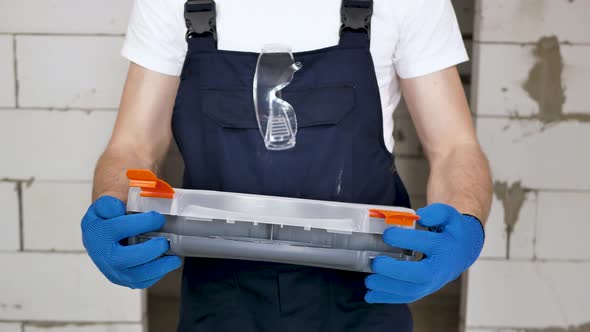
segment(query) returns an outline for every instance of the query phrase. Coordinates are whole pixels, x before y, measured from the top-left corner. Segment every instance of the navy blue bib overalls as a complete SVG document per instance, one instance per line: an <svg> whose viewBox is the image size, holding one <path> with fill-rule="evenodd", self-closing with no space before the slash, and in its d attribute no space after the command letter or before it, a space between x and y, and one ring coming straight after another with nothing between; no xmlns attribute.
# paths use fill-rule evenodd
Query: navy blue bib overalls
<svg viewBox="0 0 590 332"><path fill-rule="evenodd" d="M296 147L285 151L268 151L258 129L252 97L252 87L258 54L217 50L216 42L213 1L200 0L187 2L187 14L199 13L188 27L205 24L210 33L196 34L188 39L188 49L172 119L173 132L185 163L184 187L188 188L396 206L409 206L408 195L393 166L393 157L384 145L381 103L375 71L369 48L369 35L366 30L356 29L359 13L370 20L372 0L344 0L343 12L353 13L348 21L343 14L343 28L339 45L319 50L294 54L295 60L303 64L303 69L295 74L293 82L281 94L295 109L299 125ZM216 259L186 258L184 267L179 332L240 331L244 332L267 331L325 331L408 332L412 330L411 313L406 305L372 305L364 302L366 274L281 264Z"/></svg>

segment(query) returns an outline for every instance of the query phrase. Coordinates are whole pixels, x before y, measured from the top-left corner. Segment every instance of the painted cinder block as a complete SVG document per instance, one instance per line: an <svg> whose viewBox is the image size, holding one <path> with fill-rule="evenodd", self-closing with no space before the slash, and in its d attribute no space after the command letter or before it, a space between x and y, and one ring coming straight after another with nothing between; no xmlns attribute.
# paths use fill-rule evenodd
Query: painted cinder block
<svg viewBox="0 0 590 332"><path fill-rule="evenodd" d="M139 323L143 320L142 309L143 293L111 284L97 269L86 254L30 253L0 253L0 265L2 269L0 276L0 290L2 305L0 309L0 320L51 322L132 322Z"/></svg>
<svg viewBox="0 0 590 332"><path fill-rule="evenodd" d="M590 1L554 0L476 0L477 4L475 16L475 39L479 41L492 42L510 42L521 43L535 41L542 37L555 35L564 42L575 43L590 43L590 38L588 20L588 14L590 10Z"/></svg>
<svg viewBox="0 0 590 332"><path fill-rule="evenodd" d="M2 230L0 233L0 251L18 251L20 248L20 231L19 208L17 189L17 184L10 182L0 182L0 211L2 211L1 222L2 226Z"/></svg>
<svg viewBox="0 0 590 332"><path fill-rule="evenodd" d="M128 18L134 0L114 0L92 1L66 0L0 0L0 32L7 33L38 33L65 34L69 33L76 34L123 34L126 30Z"/></svg>
<svg viewBox="0 0 590 332"><path fill-rule="evenodd" d="M29 323L25 325L23 332L140 332L144 331L143 326L139 324L66 324L68 323L63 324L57 323L58 324L45 323L41 324Z"/></svg>
<svg viewBox="0 0 590 332"><path fill-rule="evenodd" d="M509 183L515 183L520 181L523 187L527 188L560 190L564 188L579 190L590 190L590 178L587 173L590 168L590 154L586 153L583 144L578 147L572 146L572 142L590 142L590 124L576 121L563 122L549 126L544 126L536 120L518 120L487 118L479 118L477 122L477 131L480 142L490 161L492 172L497 180Z"/></svg>
<svg viewBox="0 0 590 332"><path fill-rule="evenodd" d="M590 263L562 262L540 262L479 260L470 270L467 282L466 323L467 327L512 328L526 328L531 330L552 327L567 330L571 326L579 326L587 323L590 317L586 303L590 293L590 287L587 287L587 280L590 273Z"/></svg>
<svg viewBox="0 0 590 332"><path fill-rule="evenodd" d="M22 332L22 324L20 323L0 323L0 332Z"/></svg>
<svg viewBox="0 0 590 332"><path fill-rule="evenodd" d="M24 249L46 251L54 250L61 251L80 251L84 250L81 239L80 222L91 202L92 183L43 182L37 181L23 188L23 213Z"/></svg>
<svg viewBox="0 0 590 332"><path fill-rule="evenodd" d="M115 119L117 113L104 111L98 112L66 111L35 111L19 110L0 112L0 150L3 154L0 164L0 176L13 178L26 179L33 177L38 180L59 180L88 181L92 179L96 161L105 148L110 136ZM18 141L18 150L14 145Z"/></svg>
<svg viewBox="0 0 590 332"><path fill-rule="evenodd" d="M14 67L15 67L14 58L14 37L7 35L0 35L0 107L14 107L16 103L15 88L15 83L16 81Z"/></svg>
<svg viewBox="0 0 590 332"><path fill-rule="evenodd" d="M128 65L128 61L120 56L120 50L124 37L90 36L17 36L17 54L19 89L18 99L20 107L106 109L113 109L118 107Z"/></svg>
<svg viewBox="0 0 590 332"><path fill-rule="evenodd" d="M590 75L590 45L557 45L555 39L546 38L531 45L497 44L488 44L474 43L475 58L477 63L477 73L474 74L472 82L477 90L477 98L472 103L479 116L485 115L517 117L531 117L548 124L563 121L590 121L590 100L587 96L588 86L587 82Z"/></svg>
<svg viewBox="0 0 590 332"><path fill-rule="evenodd" d="M538 259L565 260L583 260L590 261L590 243L587 239L587 235L590 234L590 224L588 216L588 208L590 201L590 192L539 192L539 203L537 233L536 242L536 254Z"/></svg>

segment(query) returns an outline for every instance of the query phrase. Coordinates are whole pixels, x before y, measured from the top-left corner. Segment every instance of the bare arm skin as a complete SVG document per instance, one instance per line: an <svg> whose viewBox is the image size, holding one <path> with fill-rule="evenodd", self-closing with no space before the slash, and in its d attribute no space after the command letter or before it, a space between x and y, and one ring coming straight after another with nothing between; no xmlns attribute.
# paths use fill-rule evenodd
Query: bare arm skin
<svg viewBox="0 0 590 332"><path fill-rule="evenodd" d="M104 195L111 195L126 202L128 190L128 181L125 174L127 169L134 168L149 169L156 172L169 147L172 136L170 123L179 81L178 77L161 74L131 63L123 93L120 108L109 144L97 164L94 178L93 201Z"/></svg>
<svg viewBox="0 0 590 332"><path fill-rule="evenodd" d="M402 91L430 166L430 172L427 191L427 199L429 204L437 202L451 205L462 213L474 215L485 223L490 211L492 195L491 175L488 162L477 140L467 100L456 68L452 67L432 74L416 78L402 80Z"/></svg>

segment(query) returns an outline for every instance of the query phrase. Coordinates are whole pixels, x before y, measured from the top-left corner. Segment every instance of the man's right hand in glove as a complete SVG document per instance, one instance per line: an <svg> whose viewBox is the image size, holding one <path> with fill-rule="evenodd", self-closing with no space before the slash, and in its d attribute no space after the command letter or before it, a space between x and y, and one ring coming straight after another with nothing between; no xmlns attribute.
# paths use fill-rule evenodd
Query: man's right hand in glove
<svg viewBox="0 0 590 332"><path fill-rule="evenodd" d="M140 244L125 246L120 244L121 240L160 229L165 223L165 218L157 212L151 212L127 215L124 203L120 200L111 196L103 196L90 206L81 223L83 243L94 263L107 279L116 284L136 289L142 289L150 287L170 272L180 267L182 262L178 256L162 256L169 248L169 242L163 238L155 238Z"/></svg>

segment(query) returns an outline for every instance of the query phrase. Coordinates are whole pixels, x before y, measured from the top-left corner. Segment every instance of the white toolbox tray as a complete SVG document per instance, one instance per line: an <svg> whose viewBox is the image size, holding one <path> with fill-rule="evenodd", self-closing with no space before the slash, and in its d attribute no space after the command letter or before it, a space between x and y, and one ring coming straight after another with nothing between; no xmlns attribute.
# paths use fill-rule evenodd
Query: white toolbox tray
<svg viewBox="0 0 590 332"><path fill-rule="evenodd" d="M417 217L413 210L399 207L368 205L246 194L196 190L174 189L150 172L142 170L129 170L130 187L126 211L133 213L156 211L164 215L167 222L161 230L130 239L130 244L139 243L154 237L166 237L170 243L170 253L181 256L219 258L264 261L366 272L371 272L370 263L372 258L383 255L402 260L412 260L416 258L412 251L387 246L382 240L383 231L389 227L415 228Z"/></svg>

